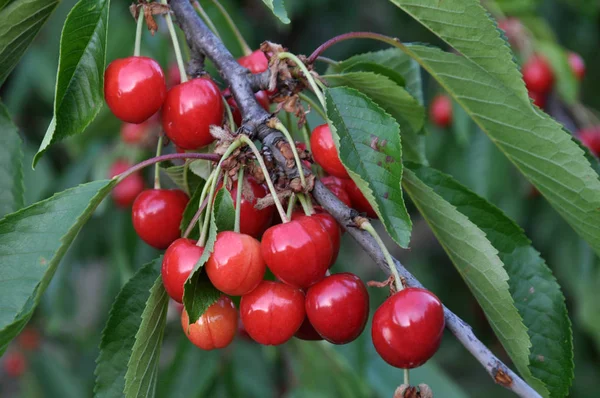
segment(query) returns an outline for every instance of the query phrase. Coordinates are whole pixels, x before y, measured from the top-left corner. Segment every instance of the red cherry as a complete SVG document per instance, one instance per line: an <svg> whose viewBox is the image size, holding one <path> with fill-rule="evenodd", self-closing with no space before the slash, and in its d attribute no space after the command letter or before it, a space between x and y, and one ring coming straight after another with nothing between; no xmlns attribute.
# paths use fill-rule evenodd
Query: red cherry
<svg viewBox="0 0 600 398"><path fill-rule="evenodd" d="M256 50L250 54L242 57L238 58L238 63L242 66L248 69L252 74L264 72L268 69L268 60L264 53L260 50Z"/></svg>
<svg viewBox="0 0 600 398"><path fill-rule="evenodd" d="M313 341L323 340L323 339L314 328L306 316L302 324L294 336L302 340Z"/></svg>
<svg viewBox="0 0 600 398"><path fill-rule="evenodd" d="M281 283L269 281L263 281L255 290L241 297L240 314L244 327L253 340L264 345L280 345L289 340L299 329L305 317L304 298L302 291Z"/></svg>
<svg viewBox="0 0 600 398"><path fill-rule="evenodd" d="M594 154L597 156L600 156L600 125L580 130L578 134L579 138L583 144L585 146Z"/></svg>
<svg viewBox="0 0 600 398"><path fill-rule="evenodd" d="M3 358L3 366L5 371L10 377L15 378L20 377L24 373L27 368L27 364L25 356L20 352L14 351L6 354Z"/></svg>
<svg viewBox="0 0 600 398"><path fill-rule="evenodd" d="M348 207L352 207L352 203L350 197L346 191L343 184L343 180L337 177L333 176L329 176L321 178L321 182L341 201Z"/></svg>
<svg viewBox="0 0 600 398"><path fill-rule="evenodd" d="M169 66L167 73L167 88L171 88L181 83L181 77L179 69L177 63L174 63Z"/></svg>
<svg viewBox="0 0 600 398"><path fill-rule="evenodd" d="M189 200L188 196L184 192L180 190L148 189L141 193L136 199L133 205L132 214L133 225L138 235L143 240L148 244L158 249L166 249L170 244L181 236L180 229L180 225L184 211Z"/></svg>
<svg viewBox="0 0 600 398"><path fill-rule="evenodd" d="M342 178L350 178L347 171L341 162L335 145L333 139L332 134L327 123L314 128L310 140L311 147L313 154L314 160L329 174Z"/></svg>
<svg viewBox="0 0 600 398"><path fill-rule="evenodd" d="M164 287L171 298L179 303L182 303L184 291L184 285L194 267L202 255L204 248L197 246L193 240L185 238L181 238L174 241L167 249L163 257L161 273Z"/></svg>
<svg viewBox="0 0 600 398"><path fill-rule="evenodd" d="M210 125L221 125L224 111L220 90L215 83L208 78L197 78L178 85L168 91L163 108L162 117L162 123L166 134L178 147L188 150L201 148L211 143L214 139L211 135L209 129Z"/></svg>
<svg viewBox="0 0 600 398"><path fill-rule="evenodd" d="M330 214L320 207L315 207L316 213L311 216L313 218L319 221L324 229L327 233L330 239L332 250L332 256L329 267L334 265L340 249L342 232L338 223ZM296 220L301 219L306 216L303 211L297 210L292 213L292 220Z"/></svg>
<svg viewBox="0 0 600 398"><path fill-rule="evenodd" d="M289 222L273 226L266 231L262 239L261 247L263 258L271 271L280 281L299 288L307 288L322 279L330 265L333 257L333 247L329 232L323 225L318 217L312 216L301 216Z"/></svg>
<svg viewBox="0 0 600 398"><path fill-rule="evenodd" d="M112 197L114 201L118 206L123 208L131 206L137 196L144 190L145 186L144 180L142 176L139 172L134 172L134 173L125 178L114 187L112 191ZM133 165L124 160L116 160L110 168L109 176L112 178L128 170Z"/></svg>
<svg viewBox="0 0 600 398"><path fill-rule="evenodd" d="M30 351L34 351L38 349L40 345L40 336L39 331L31 327L27 327L20 333L17 339L20 347L24 350Z"/></svg>
<svg viewBox="0 0 600 398"><path fill-rule="evenodd" d="M146 139L153 131L156 126L160 124L160 117L158 113L156 113L148 119L140 124L124 123L122 124L120 132L121 140L126 143L134 145L138 144L143 143Z"/></svg>
<svg viewBox="0 0 600 398"><path fill-rule="evenodd" d="M574 52L568 52L568 61L572 71L576 77L579 81L583 80L586 72L586 68L585 63L581 56Z"/></svg>
<svg viewBox="0 0 600 398"><path fill-rule="evenodd" d="M181 316L181 323L185 334L192 343L203 350L210 350L223 348L229 345L233 340L236 334L238 327L238 315L234 304L231 299L225 296L221 296L214 304L210 306L202 316L194 323L190 325L188 313L184 310Z"/></svg>
<svg viewBox="0 0 600 398"><path fill-rule="evenodd" d="M305 307L308 319L316 331L326 340L335 344L346 344L356 339L363 331L367 321L369 312L369 297L365 285L356 275L349 273L339 273L327 277L309 288L306 294Z"/></svg>
<svg viewBox="0 0 600 398"><path fill-rule="evenodd" d="M260 242L251 236L231 231L219 232L213 251L205 267L208 277L216 288L227 295L236 296L240 296L250 292L262 281L266 268L266 266L261 254Z"/></svg>
<svg viewBox="0 0 600 398"><path fill-rule="evenodd" d="M233 119L237 126L240 126L242 122L242 117L240 111L234 98L231 93L229 87L223 91L223 96L227 98L227 102L231 108ZM269 97L266 92L261 90L255 93L255 98L263 108L268 112L270 107L270 102Z"/></svg>
<svg viewBox="0 0 600 398"><path fill-rule="evenodd" d="M151 58L138 56L132 56L121 59L117 59L110 63L105 72L104 95L108 106L115 116L126 122L133 123L140 123L148 119L160 109L165 99L166 93L166 85L163 72L159 64Z"/></svg>
<svg viewBox="0 0 600 398"><path fill-rule="evenodd" d="M545 59L538 55L534 55L523 65L522 72L524 81L529 91L536 92L540 94L547 94L552 88L554 80L553 72Z"/></svg>
<svg viewBox="0 0 600 398"><path fill-rule="evenodd" d="M369 218L378 218L377 214L369 202L353 180L349 179L344 179L344 186L350 198L352 203L352 207L359 211L359 212L366 213Z"/></svg>
<svg viewBox="0 0 600 398"><path fill-rule="evenodd" d="M519 45L520 39L523 34L523 26L521 22L516 18L512 17L509 17L498 21L498 27L504 31L509 42L513 45Z"/></svg>
<svg viewBox="0 0 600 398"><path fill-rule="evenodd" d="M453 118L452 107L452 102L450 98L446 95L439 94L435 96L432 100L429 111L430 118L433 123L437 126L443 128L449 127L452 123Z"/></svg>
<svg viewBox="0 0 600 398"><path fill-rule="evenodd" d="M546 94L542 94L538 92L532 91L528 91L528 95L532 100L535 105L541 109L545 108L547 98Z"/></svg>
<svg viewBox="0 0 600 398"><path fill-rule="evenodd" d="M441 342L445 323L443 306L439 299L430 291L420 288L406 288L387 299L375 312L372 325L372 338L375 349L384 360L391 365L400 368L408 369L417 367L425 363L437 350Z"/></svg>

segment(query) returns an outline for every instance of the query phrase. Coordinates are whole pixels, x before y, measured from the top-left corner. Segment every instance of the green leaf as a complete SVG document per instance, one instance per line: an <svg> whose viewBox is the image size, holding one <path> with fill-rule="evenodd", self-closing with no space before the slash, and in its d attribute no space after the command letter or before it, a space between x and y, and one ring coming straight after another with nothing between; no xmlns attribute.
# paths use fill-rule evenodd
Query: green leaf
<svg viewBox="0 0 600 398"><path fill-rule="evenodd" d="M142 316L151 293L150 291L160 274L162 262L162 257L143 266L123 287L116 298L111 309L106 325L102 334L102 339L100 345L100 353L96 362L94 396L98 398L105 398L122 396L125 388L125 376L128 369L128 365L136 339L136 335L142 323Z"/></svg>
<svg viewBox="0 0 600 398"><path fill-rule="evenodd" d="M103 104L103 90L104 72L106 60L106 46L110 0L80 0L73 8L67 17L63 27L61 38L59 63L57 76L53 118L38 151L34 159L34 166L42 155L51 144L70 136L81 133L97 115Z"/></svg>
<svg viewBox="0 0 600 398"><path fill-rule="evenodd" d="M402 179L402 152L399 127L395 120L370 99L356 90L345 87L339 87L326 90L327 114L333 125L332 133L342 161L351 176L375 210L390 236L402 247L408 247L412 224L405 207L400 183Z"/></svg>
<svg viewBox="0 0 600 398"><path fill-rule="evenodd" d="M24 190L22 164L23 159L22 142L19 136L17 128L13 123L7 110L0 101L0 203L0 217L18 210L24 206Z"/></svg>
<svg viewBox="0 0 600 398"><path fill-rule="evenodd" d="M170 179L182 190L189 196L193 194L196 190L199 185L203 185L203 179L192 172L191 171L188 163L183 165L170 165L166 167L161 167L161 170L165 172Z"/></svg>
<svg viewBox="0 0 600 398"><path fill-rule="evenodd" d="M423 166L407 165L421 180L479 227L498 251L509 277L509 288L517 309L526 327L532 344L528 363L517 365L520 370L527 365L530 371L523 375L532 386L536 384L532 377L542 381L553 396L560 397L567 396L573 377L573 347L571 327L563 294L551 271L519 226L499 209L460 184L451 177L436 170Z"/></svg>
<svg viewBox="0 0 600 398"><path fill-rule="evenodd" d="M141 324L135 336L135 342L133 346L127 367L127 372L125 376L125 397L129 398L140 397L154 397L156 390L160 352L165 328L169 297L163 285L160 275L155 281L152 287L144 309L141 315Z"/></svg>
<svg viewBox="0 0 600 398"><path fill-rule="evenodd" d="M115 184L116 180L99 180L58 193L50 198L8 215L0 221L0 296L0 353L4 352L8 344L23 328L31 316L62 258L82 227L102 200L111 190Z"/></svg>
<svg viewBox="0 0 600 398"><path fill-rule="evenodd" d="M200 203L200 199L204 185L204 181L197 177L202 183L196 187L195 191L191 197L184 211L180 226L180 229L182 234L185 232L196 213L199 209ZM191 232L188 237L192 239L198 240L199 236L198 228L193 228Z"/></svg>
<svg viewBox="0 0 600 398"><path fill-rule="evenodd" d="M532 106L529 99L521 100L499 81L492 76L462 57L433 48L420 46L403 46L404 50L418 61L454 98L508 158L545 197L554 208L595 251L600 255L600 183L598 176L584 156L584 152L572 140L570 134L564 131L560 125L545 114Z"/></svg>
<svg viewBox="0 0 600 398"><path fill-rule="evenodd" d="M209 231L202 255L189 276L184 286L184 292L183 303L188 314L190 324L196 322L203 313L213 304L217 301L221 294L210 282L204 273L201 271L214 249L214 244L219 231L229 230L233 230L235 218L235 211L232 198L228 190L221 188L216 195L213 204L209 226Z"/></svg>
<svg viewBox="0 0 600 398"><path fill-rule="evenodd" d="M287 15L287 13L285 9L283 0L262 0L265 4L281 22L285 24L289 24L290 20Z"/></svg>
<svg viewBox="0 0 600 398"><path fill-rule="evenodd" d="M427 222L458 271L467 284L484 311L493 329L521 373L527 373L528 354L531 345L527 331L511 297L508 281L509 277L499 257L498 252L486 237L485 233L452 205L441 197L422 181L410 170L410 169L404 168L403 187Z"/></svg>
<svg viewBox="0 0 600 398"><path fill-rule="evenodd" d="M4 0L2 7L0 7L0 86L2 86L8 76L17 64L48 18L52 13L58 4L60 0L14 0L7 4Z"/></svg>
<svg viewBox="0 0 600 398"><path fill-rule="evenodd" d="M353 72L370 72L387 77L398 85L402 87L406 87L406 82L403 76L397 72L393 70L379 64L372 62L356 62L342 71L346 74Z"/></svg>
<svg viewBox="0 0 600 398"><path fill-rule="evenodd" d="M536 51L539 51L550 64L555 75L556 87L562 99L564 99L568 104L572 104L577 101L578 91L578 82L569 64L568 59L567 52L556 43L545 41L538 41L536 44Z"/></svg>

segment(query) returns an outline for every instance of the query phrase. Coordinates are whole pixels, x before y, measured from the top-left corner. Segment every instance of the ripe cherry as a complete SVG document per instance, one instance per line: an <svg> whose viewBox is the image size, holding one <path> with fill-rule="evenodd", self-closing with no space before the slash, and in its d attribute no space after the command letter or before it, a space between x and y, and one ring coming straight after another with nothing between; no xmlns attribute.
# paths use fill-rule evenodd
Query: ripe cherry
<svg viewBox="0 0 600 398"><path fill-rule="evenodd" d="M140 144L144 142L153 131L156 127L160 125L160 117L158 113L157 113L145 121L139 124L125 123L122 124L120 132L121 140L125 143L133 145Z"/></svg>
<svg viewBox="0 0 600 398"><path fill-rule="evenodd" d="M177 63L172 63L169 67L167 71L167 86L169 89L181 83L181 77L179 69Z"/></svg>
<svg viewBox="0 0 600 398"><path fill-rule="evenodd" d="M315 162L319 164L327 173L342 178L350 178L347 171L341 162L329 127L327 124L323 124L314 128L310 140L311 148Z"/></svg>
<svg viewBox="0 0 600 398"><path fill-rule="evenodd" d="M214 245L214 249L205 267L208 277L216 288L227 295L236 296L240 296L250 292L262 281L266 268L266 266L261 254L260 242L251 236L231 231L223 231L218 234Z"/></svg>
<svg viewBox="0 0 600 398"><path fill-rule="evenodd" d="M578 134L580 140L591 152L597 156L600 156L600 126L591 127L584 129L580 130Z"/></svg>
<svg viewBox="0 0 600 398"><path fill-rule="evenodd" d="M123 121L131 123L141 123L149 118L159 110L163 104L166 94L166 86L164 74L159 64L151 58L138 56L132 56L121 59L117 59L110 63L105 72L104 94L106 102L114 115Z"/></svg>
<svg viewBox="0 0 600 398"><path fill-rule="evenodd" d="M352 207L362 213L366 213L369 218L376 218L378 217L372 206L361 191L353 180L349 179L344 179L344 186L350 198L352 203Z"/></svg>
<svg viewBox="0 0 600 398"><path fill-rule="evenodd" d="M314 341L323 340L323 337L321 337L312 325L307 317L305 317L304 321L294 336L302 340L310 341Z"/></svg>
<svg viewBox="0 0 600 398"><path fill-rule="evenodd" d="M583 80L586 72L586 68L585 63L581 56L574 52L568 52L568 61L572 71L576 77L579 81Z"/></svg>
<svg viewBox="0 0 600 398"><path fill-rule="evenodd" d="M184 285L194 267L202 255L204 248L197 246L195 241L185 238L181 238L174 241L167 249L163 257L161 273L164 287L171 298L179 303L182 303L184 291Z"/></svg>
<svg viewBox="0 0 600 398"><path fill-rule="evenodd" d="M189 200L188 196L181 190L150 189L142 192L136 199L133 205L132 214L133 225L138 235L143 240L148 244L158 249L166 249L174 241L180 237L180 225L184 211Z"/></svg>
<svg viewBox="0 0 600 398"><path fill-rule="evenodd" d="M532 100L535 105L541 109L544 109L546 104L547 96L548 95L544 94L534 91L528 91L528 95Z"/></svg>
<svg viewBox="0 0 600 398"><path fill-rule="evenodd" d="M316 331L326 340L335 344L346 344L356 339L363 331L367 321L369 312L369 297L365 285L356 275L349 273L339 273L327 277L309 288L306 294L305 307L308 319Z"/></svg>
<svg viewBox="0 0 600 398"><path fill-rule="evenodd" d="M330 265L333 257L333 245L328 231L323 225L318 217L312 216L300 216L287 223L276 225L268 229L263 236L261 245L262 255L271 272L281 281L292 286L300 288L307 288L322 279Z"/></svg>
<svg viewBox="0 0 600 398"><path fill-rule="evenodd" d="M224 110L220 91L216 84L208 78L197 78L178 85L168 91L163 108L162 117L162 123L166 134L178 147L188 150L201 148L211 143L214 139L209 130L210 125L221 125Z"/></svg>
<svg viewBox="0 0 600 398"><path fill-rule="evenodd" d="M270 281L262 281L256 289L241 297L240 312L242 322L247 332L253 340L264 345L277 345L285 343L298 331L305 317L304 296L303 291L284 284Z"/></svg>
<svg viewBox="0 0 600 398"><path fill-rule="evenodd" d="M406 288L387 299L375 312L372 325L372 338L375 349L384 360L391 365L399 368L408 369L417 367L425 363L437 350L441 342L445 323L443 306L439 299L430 291L420 288Z"/></svg>
<svg viewBox="0 0 600 398"><path fill-rule="evenodd" d="M242 122L242 117L239 109L236 102L228 87L227 89L223 91L223 95L227 100L232 112L233 119L237 126L240 126ZM266 92L261 90L255 93L255 97L259 104L268 112L270 107L270 102L269 97Z"/></svg>
<svg viewBox="0 0 600 398"><path fill-rule="evenodd" d="M322 178L321 177L321 182L341 201L348 207L352 207L352 203L350 197L346 191L344 187L344 181L338 177L332 176L327 176Z"/></svg>
<svg viewBox="0 0 600 398"><path fill-rule="evenodd" d="M3 367L7 375L14 378L19 377L24 373L27 367L26 357L20 352L16 351L12 351L4 355L3 360Z"/></svg>
<svg viewBox="0 0 600 398"><path fill-rule="evenodd" d="M114 201L118 206L123 208L131 206L137 196L144 190L145 186L144 180L142 176L139 172L134 172L134 173L125 178L114 187L111 194ZM110 168L109 176L112 178L124 172L130 168L132 164L124 160L116 160Z"/></svg>
<svg viewBox="0 0 600 398"><path fill-rule="evenodd" d="M435 96L432 100L429 111L431 121L437 126L442 128L446 128L450 126L452 122L453 118L452 107L452 102L450 98L446 95L439 94Z"/></svg>
<svg viewBox="0 0 600 398"><path fill-rule="evenodd" d="M264 72L268 69L268 60L264 53L260 50L256 50L250 54L242 57L238 58L238 63L242 66L248 69L252 74Z"/></svg>
<svg viewBox="0 0 600 398"><path fill-rule="evenodd" d="M553 72L545 59L538 55L534 55L523 65L522 72L524 81L529 91L536 92L540 94L547 94L552 88L554 80Z"/></svg>
<svg viewBox="0 0 600 398"><path fill-rule="evenodd" d="M221 296L214 304L210 306L202 316L194 323L190 325L188 313L184 310L181 316L181 323L185 334L192 343L203 350L210 350L223 348L229 345L233 340L236 334L238 327L238 315L234 304L231 299L225 296Z"/></svg>
<svg viewBox="0 0 600 398"><path fill-rule="evenodd" d="M327 233L330 239L332 248L332 256L329 267L334 265L340 249L342 232L340 227L336 220L330 214L320 207L315 207L315 214L309 216L319 221L324 229ZM292 220L296 220L301 219L306 216L303 211L297 210L292 213Z"/></svg>

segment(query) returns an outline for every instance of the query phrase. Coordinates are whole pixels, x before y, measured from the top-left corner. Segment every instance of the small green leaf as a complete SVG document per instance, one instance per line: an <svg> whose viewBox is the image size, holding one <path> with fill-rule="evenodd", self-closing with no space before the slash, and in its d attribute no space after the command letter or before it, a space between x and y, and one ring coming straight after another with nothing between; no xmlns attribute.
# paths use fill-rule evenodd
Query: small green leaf
<svg viewBox="0 0 600 398"><path fill-rule="evenodd" d="M152 287L141 316L141 323L135 336L135 340L127 366L127 372L125 376L125 398L131 398L154 397L156 390L160 352L165 328L169 297L163 285L160 275L155 281Z"/></svg>
<svg viewBox="0 0 600 398"><path fill-rule="evenodd" d="M22 142L17 129L13 123L7 110L0 101L0 203L0 217L18 210L24 206L24 192L22 164L23 160Z"/></svg>
<svg viewBox="0 0 600 398"><path fill-rule="evenodd" d="M0 296L0 353L4 352L8 344L23 328L31 316L62 258L82 227L99 204L115 185L116 180L101 180L78 186L54 195L50 198L8 215L0 221Z"/></svg>
<svg viewBox="0 0 600 398"><path fill-rule="evenodd" d="M290 20L287 15L287 13L285 9L283 0L262 0L265 4L281 22L285 24L289 24Z"/></svg>
<svg viewBox="0 0 600 398"><path fill-rule="evenodd" d="M326 90L327 114L333 125L332 133L340 154L341 161L349 171L351 176L375 210L391 237L402 247L408 247L412 225L406 209L400 185L402 178L402 152L399 127L395 120L370 99L356 90L346 87L339 87Z"/></svg>
<svg viewBox="0 0 600 398"><path fill-rule="evenodd" d="M59 3L59 0L14 0L7 3L5 0L1 3L0 10L0 86L2 86L8 76L17 64L48 18Z"/></svg>
<svg viewBox="0 0 600 398"><path fill-rule="evenodd" d="M106 46L110 0L80 0L73 8L67 17L63 27L61 38L59 63L57 76L53 118L34 159L34 166L42 155L51 144L70 136L81 133L97 115L103 104L103 90L104 72L106 60Z"/></svg>
<svg viewBox="0 0 600 398"><path fill-rule="evenodd" d="M370 72L387 77L398 85L402 87L406 87L406 82L403 76L399 73L393 70L379 64L372 62L356 62L343 70L344 74L347 74L351 72Z"/></svg>
<svg viewBox="0 0 600 398"><path fill-rule="evenodd" d="M203 185L203 179L192 172L191 171L188 163L181 165L169 165L161 168L174 183L189 196L193 194L196 190L199 185Z"/></svg>
<svg viewBox="0 0 600 398"><path fill-rule="evenodd" d="M536 51L539 51L550 64L555 76L556 87L562 99L564 99L568 104L572 104L577 100L578 92L578 82L569 64L567 53L562 47L555 43L546 41L536 42Z"/></svg>

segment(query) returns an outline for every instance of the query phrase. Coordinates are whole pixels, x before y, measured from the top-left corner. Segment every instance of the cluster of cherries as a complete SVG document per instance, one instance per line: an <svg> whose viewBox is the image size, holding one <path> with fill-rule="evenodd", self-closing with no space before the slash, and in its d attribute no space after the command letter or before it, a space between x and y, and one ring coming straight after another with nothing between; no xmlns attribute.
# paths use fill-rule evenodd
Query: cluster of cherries
<svg viewBox="0 0 600 398"><path fill-rule="evenodd" d="M211 282L223 295L190 325L188 313L182 309L181 322L185 333L192 343L205 350L223 348L230 344L238 330L238 312L229 296L241 296L239 317L245 331L256 342L267 345L283 344L294 336L307 340L326 340L335 344L348 344L362 333L369 316L369 297L365 285L356 275L349 273L330 274L329 269L335 262L339 251L342 230L333 217L319 207L313 215L295 211L288 222L274 224L274 206L256 209L257 200L267 195L266 188L250 176L228 187L236 207L240 205L240 231L222 231L217 235L213 250L204 268ZM222 96L226 98L236 122L240 123L241 115L228 89L221 91L209 77L203 77L173 85L168 91L163 72L158 64L150 58L136 56L113 61L106 70L105 96L109 109L123 121L138 126L156 122L151 120L160 110L163 131L179 150L197 150L214 142L208 127L222 124L224 111ZM205 250L198 242L181 236L180 225L189 197L180 190L144 189L143 177L132 173L115 188L114 195L118 205L127 206L133 202L132 216L134 228L143 241L158 249L166 249L162 265L162 278L165 289L173 300L182 304L185 282ZM436 296L424 289L406 288L391 296L376 312L373 319L372 338L376 349L387 362L400 368L413 368L426 362L439 347L444 327L443 307ZM340 161L329 127L325 124L314 128L310 141L314 160L330 175L321 180L341 201L374 218L376 214ZM267 70L268 62L263 52L257 51L237 61L254 74ZM266 110L270 104L270 93L260 91L255 96ZM116 175L128 168L130 164L116 163L111 172ZM264 280L267 267L277 280ZM236 203L237 189L242 189L241 203Z"/></svg>
<svg viewBox="0 0 600 398"><path fill-rule="evenodd" d="M9 349L2 359L2 368L7 375L14 378L20 377L27 369L27 358L25 353L35 351L39 348L41 339L38 330L28 327L21 332L17 338L17 344Z"/></svg>

